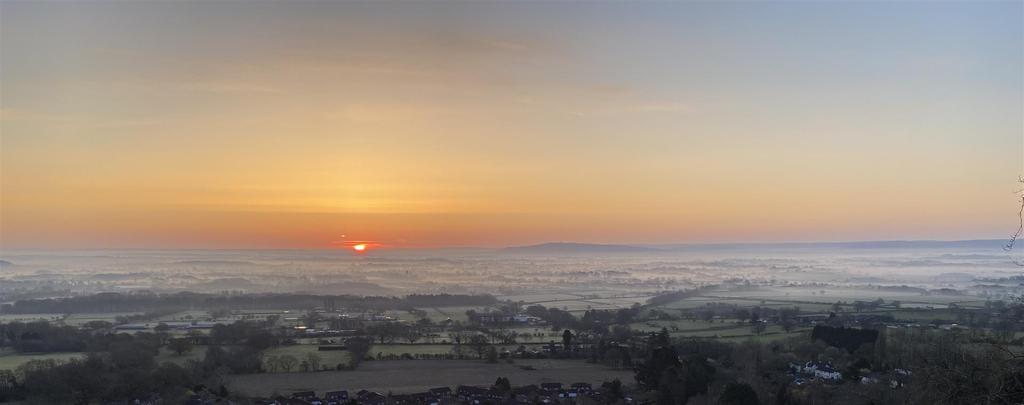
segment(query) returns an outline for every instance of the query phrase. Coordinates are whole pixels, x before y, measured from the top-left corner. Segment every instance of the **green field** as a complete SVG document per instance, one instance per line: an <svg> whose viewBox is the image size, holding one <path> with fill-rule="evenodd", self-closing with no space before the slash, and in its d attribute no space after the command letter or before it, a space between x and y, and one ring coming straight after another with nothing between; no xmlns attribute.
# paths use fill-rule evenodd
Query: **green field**
<svg viewBox="0 0 1024 405"><path fill-rule="evenodd" d="M703 298L712 297L727 299L763 300L781 302L797 302L830 304L840 300L850 303L857 301L872 301L880 298L886 302L897 301L910 304L932 305L937 306L957 302L964 302L969 303L983 301L976 297L957 295L922 295L918 293L899 291L891 291L872 289L817 289L774 287L740 291L724 291L708 292Z"/></svg>
<svg viewBox="0 0 1024 405"><path fill-rule="evenodd" d="M313 353L321 357L321 366L326 366L332 369L340 363L348 365L350 361L350 357L348 351L318 351L317 345L291 345L276 347L263 352L263 358L265 359L269 356L277 356L290 355L296 358L301 363L309 353Z"/></svg>
<svg viewBox="0 0 1024 405"><path fill-rule="evenodd" d="M499 296L498 298L502 300L521 301L528 304L539 303L547 303L555 301L561 301L576 300L582 298L580 295L564 293L542 293L538 294L529 294L517 295Z"/></svg>
<svg viewBox="0 0 1024 405"><path fill-rule="evenodd" d="M517 360L513 365L502 362L494 364L473 360L427 360L381 361L364 361L356 370L300 373L269 373L229 376L229 389L251 396L269 396L275 393L287 394L295 391L312 390L318 392L343 389L352 391L364 389L386 393L409 393L423 391L435 387L465 385L490 386L499 375L509 378L513 385L539 384L545 382L587 382L596 384L616 378L625 382L632 381L633 371L612 369L578 360ZM519 366L529 365L536 370L526 370Z"/></svg>
<svg viewBox="0 0 1024 405"><path fill-rule="evenodd" d="M773 331L769 327L769 331L763 334L758 335L736 336L728 336L720 337L721 340L736 342L741 342L751 340L762 342L768 342L792 337L807 336L809 329L795 330L789 333L785 333L781 330Z"/></svg>
<svg viewBox="0 0 1024 405"><path fill-rule="evenodd" d="M0 350L0 370L12 370L25 363L34 360L47 360L51 359L60 360L65 360L73 358L80 358L85 356L85 354L76 352L36 354L28 353L18 353L8 349Z"/></svg>
<svg viewBox="0 0 1024 405"><path fill-rule="evenodd" d="M73 326L80 326L92 321L102 321L112 323L116 323L116 318L120 316L128 316L140 314L139 312L119 312L115 313L81 313L69 314L64 320L65 324Z"/></svg>
<svg viewBox="0 0 1024 405"><path fill-rule="evenodd" d="M442 322L446 320L450 317L452 320L464 323L468 322L467 311L472 310L479 312L482 312L488 309L487 307L477 306L454 306L452 307L431 307L417 308L427 312L428 318L435 322ZM403 319L415 320L416 318L404 312Z"/></svg>
<svg viewBox="0 0 1024 405"><path fill-rule="evenodd" d="M180 356L166 348L161 348L158 353L155 359L157 363L169 362L184 366L188 360L202 361L209 346L196 346L190 351L184 353ZM226 349L229 347L223 347Z"/></svg>
<svg viewBox="0 0 1024 405"><path fill-rule="evenodd" d="M886 304L900 300L901 307L882 306L874 310L865 310L859 314L890 314L899 320L924 323L937 319L947 322L954 322L957 318L955 312L948 309L949 304L955 304L969 308L977 308L984 307L986 301L978 297L957 295L923 295L911 292L868 289L848 289L836 288L816 289L789 287L763 287L754 289L735 291L709 291L700 296L687 298L648 309L659 309L674 315L677 310L695 310L710 304L734 305L743 308L759 307L768 308L799 307L802 314L823 314L832 311L834 302L843 301L842 310L848 313L854 313L854 301L871 301L881 298ZM731 336L737 331L730 331L726 334L698 332L694 334L686 333L673 333L673 335L706 335ZM683 331L689 331L702 328L698 325L688 325L680 322L677 327ZM644 324L632 324L633 329L648 330L653 328Z"/></svg>
<svg viewBox="0 0 1024 405"><path fill-rule="evenodd" d="M451 352L452 345L428 344L416 344L412 345L394 344L387 344L385 345L375 345L371 347L369 355L375 356L379 353L386 354L396 354L400 355L406 353L414 355L417 354L442 354Z"/></svg>
<svg viewBox="0 0 1024 405"><path fill-rule="evenodd" d="M192 310L190 311L185 311L177 312L165 315L152 320L152 321L157 322L186 321L197 320L204 320L209 318L209 311L201 310Z"/></svg>
<svg viewBox="0 0 1024 405"><path fill-rule="evenodd" d="M0 322L28 322L44 320L47 321L58 321L63 318L63 314L58 314L46 313L44 314L6 314L0 315Z"/></svg>
<svg viewBox="0 0 1024 405"><path fill-rule="evenodd" d="M454 345L446 344L387 344L383 345L375 345L370 349L369 356L376 356L378 353L386 355L391 354L401 355L406 353L411 355L424 354L442 354L451 353ZM528 348L533 347L539 348L547 342L535 342L510 345L493 345L500 352L505 350L514 351L521 345ZM462 349L465 355L471 357L475 357L476 355L472 348L464 344ZM561 338L559 337L559 343Z"/></svg>

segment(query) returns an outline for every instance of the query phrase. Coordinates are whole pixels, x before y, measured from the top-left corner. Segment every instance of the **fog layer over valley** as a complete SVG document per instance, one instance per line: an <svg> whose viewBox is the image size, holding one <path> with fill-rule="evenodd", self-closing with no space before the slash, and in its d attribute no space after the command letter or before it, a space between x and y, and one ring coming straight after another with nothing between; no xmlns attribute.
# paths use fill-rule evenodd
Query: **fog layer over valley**
<svg viewBox="0 0 1024 405"><path fill-rule="evenodd" d="M387 405L432 404L556 404L563 405L823 403L1018 403L1024 399L1024 377L1017 353L1024 347L1021 269L998 240L950 242L887 242L739 245L656 245L640 246L555 243L499 249L400 250L396 249L144 251L2 252L0 282L0 401L27 399L45 404L142 398L139 403L271 403ZM103 375L96 380L80 380L81 375Z"/></svg>
<svg viewBox="0 0 1024 405"><path fill-rule="evenodd" d="M879 242L851 244L705 245L618 246L614 245L551 244L505 249L377 250L361 254L343 250L61 251L8 251L1 254L0 302L8 303L21 299L63 297L108 292L134 292L172 293L184 291L211 293L304 293L322 295L393 296L422 293L491 294L499 298L535 302L576 311L625 307L663 291L687 290L720 283L748 285L783 296L806 289L896 290L913 295L942 293L996 299L1020 293L1020 269L1001 248L1001 240L955 242Z"/></svg>

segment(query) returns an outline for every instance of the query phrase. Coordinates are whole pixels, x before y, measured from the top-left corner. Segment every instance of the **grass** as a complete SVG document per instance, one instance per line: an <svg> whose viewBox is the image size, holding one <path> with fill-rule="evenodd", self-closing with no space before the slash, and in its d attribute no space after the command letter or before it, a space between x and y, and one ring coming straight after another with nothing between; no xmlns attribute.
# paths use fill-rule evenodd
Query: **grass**
<svg viewBox="0 0 1024 405"><path fill-rule="evenodd" d="M46 360L50 359L59 360L65 360L84 357L84 353L75 352L59 353L42 353L38 354L30 353L18 353L8 349L0 350L0 370L12 370L25 363L34 360Z"/></svg>
<svg viewBox="0 0 1024 405"><path fill-rule="evenodd" d="M527 304L538 303L548 303L556 301L560 301L577 300L581 298L581 296L573 294L557 293L543 293L539 294L529 294L500 296L498 299L516 301L522 301Z"/></svg>
<svg viewBox="0 0 1024 405"><path fill-rule="evenodd" d="M452 349L454 345L446 344L386 344L382 345L376 344L370 349L369 356L375 356L379 353L386 355L391 354L401 355L407 353L411 355L424 354L440 354L451 353ZM533 342L510 345L494 345L499 352L505 350L514 351L521 345L529 348L534 347L538 348L548 342ZM477 355L469 345L463 345L463 351L466 356L473 357ZM560 338L556 342L561 342Z"/></svg>
<svg viewBox="0 0 1024 405"><path fill-rule="evenodd" d="M849 313L854 313L853 301L872 301L881 297L885 302L900 301L902 308L885 307L863 312L861 314L890 314L897 319L923 323L938 319L948 322L954 322L957 318L955 313L947 308L949 304L956 303L962 307L977 308L984 306L986 300L973 296L943 295L922 295L915 293L866 289L844 289L838 288L824 289L824 294L818 289L773 287L741 291L711 291L702 296L688 298L654 307L672 314L675 310L698 309L710 303L735 305L742 308L761 307L775 308L786 307L799 307L803 314L821 314L831 312L833 303L844 300L843 310ZM701 328L696 325L692 328L683 322L677 326L685 332ZM644 324L633 324L634 329L646 330L657 329ZM671 323L664 325L671 329ZM707 333L700 332L696 335L703 335ZM672 333L687 335L688 333Z"/></svg>
<svg viewBox="0 0 1024 405"><path fill-rule="evenodd" d="M904 320L910 320L924 323L937 319L951 322L955 322L957 316L954 312L947 310L893 310L886 312L897 319Z"/></svg>
<svg viewBox="0 0 1024 405"><path fill-rule="evenodd" d="M706 330L707 329L719 329L736 323L735 319L725 319L723 323L716 319L712 322L700 320L686 320L637 322L629 325L633 330L655 332L659 331L663 328L667 328L672 333L673 327L678 328L679 332Z"/></svg>
<svg viewBox="0 0 1024 405"><path fill-rule="evenodd" d="M326 366L332 369L339 363L347 365L350 361L350 357L348 351L319 351L317 345L289 345L287 346L280 346L268 350L262 353L265 360L268 356L277 356L290 355L298 359L300 363L307 358L308 354L313 353L321 357L321 366Z"/></svg>
<svg viewBox="0 0 1024 405"><path fill-rule="evenodd" d="M103 321L112 323L116 323L116 318L120 316L128 316L140 314L139 312L119 312L117 313L77 313L68 315L68 317L64 319L64 323L73 326L80 326L92 321Z"/></svg>
<svg viewBox="0 0 1024 405"><path fill-rule="evenodd" d="M56 321L63 318L63 314L45 313L41 314L6 314L0 315L0 322L27 322L43 320L50 321Z"/></svg>
<svg viewBox="0 0 1024 405"><path fill-rule="evenodd" d="M473 310L478 312L482 312L487 308L480 306L455 306L453 307L432 307L418 308L428 313L426 314L433 322L440 322L444 321L449 317L454 321L464 322L462 323L468 322L468 318L466 314L467 310ZM408 314L405 318L412 320L416 319Z"/></svg>
<svg viewBox="0 0 1024 405"><path fill-rule="evenodd" d="M184 353L180 356L166 348L161 348L154 360L158 363L168 362L183 366L189 360L203 361L208 346L196 346L190 351Z"/></svg>
<svg viewBox="0 0 1024 405"><path fill-rule="evenodd" d="M370 350L369 355L374 356L378 353L386 354L402 354L406 353L414 355L417 354L438 354L449 353L453 345L427 344L404 345L402 344L386 344L384 345L374 345Z"/></svg>
<svg viewBox="0 0 1024 405"><path fill-rule="evenodd" d="M188 311L184 311L168 314L151 321L156 322L162 322L183 321L202 320L209 317L209 312L204 310L190 310Z"/></svg>
<svg viewBox="0 0 1024 405"><path fill-rule="evenodd" d="M719 337L720 340L736 342L741 342L749 340L764 342L779 340L791 337L806 336L809 330L810 329L805 329L801 330L797 330L787 333L781 331L771 332L759 335L733 336Z"/></svg>
<svg viewBox="0 0 1024 405"><path fill-rule="evenodd" d="M499 377L507 377L515 385L539 384L543 382L588 382L596 384L617 378L623 381L632 381L633 371L613 369L579 360L517 360L513 365L502 362L494 364L473 360L426 360L374 361L363 362L357 370L295 373L269 373L229 376L229 389L251 396L268 396L274 393L288 394L295 391L312 390L319 393L328 390L346 389L350 391L364 389L386 393L410 393L424 391L433 387L465 385L490 385ZM536 370L526 370L521 367L528 365Z"/></svg>

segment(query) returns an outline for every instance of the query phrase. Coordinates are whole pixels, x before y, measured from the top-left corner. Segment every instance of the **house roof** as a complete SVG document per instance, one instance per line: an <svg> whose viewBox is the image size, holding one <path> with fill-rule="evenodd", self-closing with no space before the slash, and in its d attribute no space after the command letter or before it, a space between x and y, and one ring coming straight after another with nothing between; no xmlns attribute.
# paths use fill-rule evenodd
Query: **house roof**
<svg viewBox="0 0 1024 405"><path fill-rule="evenodd" d="M484 395L489 393L490 389L485 388L476 386L457 386L457 392L461 394L474 395Z"/></svg>

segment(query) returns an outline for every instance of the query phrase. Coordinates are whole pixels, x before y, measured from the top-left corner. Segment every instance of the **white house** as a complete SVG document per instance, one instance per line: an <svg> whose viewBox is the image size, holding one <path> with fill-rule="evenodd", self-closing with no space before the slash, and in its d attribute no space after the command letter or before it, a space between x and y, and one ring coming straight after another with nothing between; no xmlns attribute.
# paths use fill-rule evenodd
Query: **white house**
<svg viewBox="0 0 1024 405"><path fill-rule="evenodd" d="M842 374L833 368L830 364L814 361L810 361L802 365L791 363L790 367L799 373L808 374L823 380L837 381L842 379Z"/></svg>

